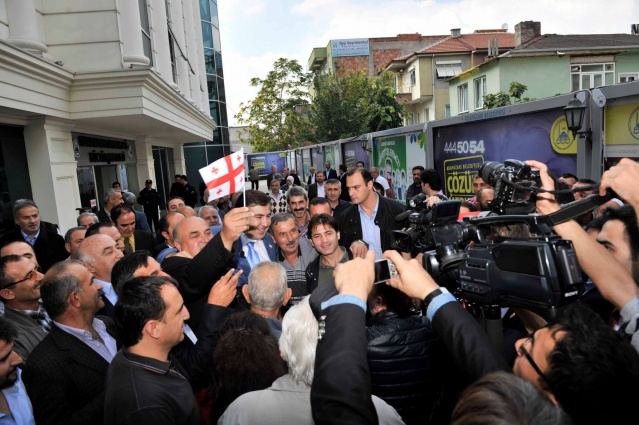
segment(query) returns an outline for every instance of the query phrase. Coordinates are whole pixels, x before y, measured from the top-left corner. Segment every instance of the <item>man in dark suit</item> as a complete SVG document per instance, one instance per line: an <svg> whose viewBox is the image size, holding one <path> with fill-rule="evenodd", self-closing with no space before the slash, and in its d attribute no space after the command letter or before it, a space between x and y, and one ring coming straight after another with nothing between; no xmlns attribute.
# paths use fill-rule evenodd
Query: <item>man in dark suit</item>
<svg viewBox="0 0 639 425"><path fill-rule="evenodd" d="M341 190L340 199L347 202L351 202L350 195L349 197L346 180L347 172L347 168L345 164L340 164L339 167L339 178L341 185Z"/></svg>
<svg viewBox="0 0 639 425"><path fill-rule="evenodd" d="M276 174L277 174L277 167L274 165L272 165L271 168L271 174L270 172L267 176L267 191L269 187L270 189L270 184L273 179L274 179Z"/></svg>
<svg viewBox="0 0 639 425"><path fill-rule="evenodd" d="M307 185L310 186L310 185L315 183L316 182L315 177L316 171L314 167L311 167L309 171L309 176L307 180Z"/></svg>
<svg viewBox="0 0 639 425"><path fill-rule="evenodd" d="M111 215L111 220L115 225L121 236L124 247L123 253L126 255L139 250L144 250L148 251L155 256L155 241L153 235L149 232L136 230L136 217L133 208L125 204L112 208Z"/></svg>
<svg viewBox="0 0 639 425"><path fill-rule="evenodd" d="M17 226L14 231L10 232L4 236L0 242L0 246L13 241L25 241L32 246L39 264L44 273L54 264L59 261L65 260L69 255L65 247L63 238L53 230L49 230L44 227L41 222L37 205L32 200L24 199L15 201L13 209L14 220Z"/></svg>
<svg viewBox="0 0 639 425"><path fill-rule="evenodd" d="M145 188L141 190L137 199L138 204L142 205L147 219L147 223L149 227L149 230L153 231L153 229L158 230L159 211L159 207L163 202L158 193L152 186L153 180L147 179L145 183Z"/></svg>
<svg viewBox="0 0 639 425"><path fill-rule="evenodd" d="M132 192L124 191L122 194L124 204L131 207L135 215L135 229L148 232L151 232L146 217L144 213L135 209L136 196Z"/></svg>
<svg viewBox="0 0 639 425"><path fill-rule="evenodd" d="M117 301L117 295L111 283L111 274L114 264L122 258L123 254L117 247L116 241L111 237L105 234L94 234L84 239L80 244L78 251L78 258L93 276L95 281L102 287L102 294L103 302L99 314L105 315L113 319L114 317L114 306Z"/></svg>
<svg viewBox="0 0 639 425"><path fill-rule="evenodd" d="M308 191L308 199L311 200L319 196L321 197L325 197L325 176L323 171L317 171L315 174L315 178L316 182L310 185Z"/></svg>
<svg viewBox="0 0 639 425"><path fill-rule="evenodd" d="M102 424L104 412L104 390L106 373L110 363L119 348L114 323L107 318L95 318L95 314L104 304L99 295L102 286L94 280L90 272L79 261L71 260L56 264L42 281L41 292L44 305L54 321L51 331L33 351L23 369L23 379L32 404L36 423L45 425L70 424Z"/></svg>
<svg viewBox="0 0 639 425"><path fill-rule="evenodd" d="M331 162L326 160L325 165L326 168L325 173L325 179L327 180L335 178L335 179L338 178L337 172L336 170L331 168Z"/></svg>
<svg viewBox="0 0 639 425"><path fill-rule="evenodd" d="M103 197L103 208L98 211L97 215L101 223L102 222L111 222L110 212L114 207L123 203L122 197L122 193L118 190L112 189L108 189L105 193Z"/></svg>

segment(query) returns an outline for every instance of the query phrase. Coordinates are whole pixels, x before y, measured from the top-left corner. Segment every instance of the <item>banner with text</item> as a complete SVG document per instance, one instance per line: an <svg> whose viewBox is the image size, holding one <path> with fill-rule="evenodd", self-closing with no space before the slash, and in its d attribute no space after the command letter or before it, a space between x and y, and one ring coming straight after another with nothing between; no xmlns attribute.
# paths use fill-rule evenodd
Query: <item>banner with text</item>
<svg viewBox="0 0 639 425"><path fill-rule="evenodd" d="M557 175L568 172L576 174L576 164L577 142L567 127L562 109L534 113L503 117L490 120L471 122L445 127L433 128L433 143L435 167L443 179L443 190L450 199L464 200L474 196L472 181L483 161L497 161L501 163L508 159L528 160L533 159L543 162Z"/></svg>
<svg viewBox="0 0 639 425"><path fill-rule="evenodd" d="M277 168L277 172L281 172L285 164L286 156L286 152L271 152L267 153L250 154L246 155L247 173L253 166L259 170L261 176L265 176L271 173L271 166L275 165Z"/></svg>

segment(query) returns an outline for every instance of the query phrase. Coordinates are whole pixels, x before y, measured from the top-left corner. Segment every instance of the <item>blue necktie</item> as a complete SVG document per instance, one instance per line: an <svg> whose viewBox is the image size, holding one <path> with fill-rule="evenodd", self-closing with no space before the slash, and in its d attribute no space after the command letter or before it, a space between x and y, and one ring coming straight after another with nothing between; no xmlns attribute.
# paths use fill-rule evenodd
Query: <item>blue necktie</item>
<svg viewBox="0 0 639 425"><path fill-rule="evenodd" d="M253 241L249 241L247 245L248 249L248 254L247 258L251 268L261 262L261 261L257 252L256 251L254 246L255 242Z"/></svg>

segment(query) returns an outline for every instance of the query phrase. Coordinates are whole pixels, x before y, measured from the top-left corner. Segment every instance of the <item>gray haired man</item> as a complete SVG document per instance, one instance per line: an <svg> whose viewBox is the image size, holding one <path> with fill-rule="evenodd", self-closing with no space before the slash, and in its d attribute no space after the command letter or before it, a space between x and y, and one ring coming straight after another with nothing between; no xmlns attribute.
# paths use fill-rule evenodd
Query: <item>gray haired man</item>
<svg viewBox="0 0 639 425"><path fill-rule="evenodd" d="M273 335L279 340L282 330L279 314L281 308L287 304L291 296L292 291L288 288L287 281L286 271L280 263L274 262L262 262L252 267L248 280L248 284L242 287L242 292L245 298L251 305L251 311L264 317L268 323Z"/></svg>

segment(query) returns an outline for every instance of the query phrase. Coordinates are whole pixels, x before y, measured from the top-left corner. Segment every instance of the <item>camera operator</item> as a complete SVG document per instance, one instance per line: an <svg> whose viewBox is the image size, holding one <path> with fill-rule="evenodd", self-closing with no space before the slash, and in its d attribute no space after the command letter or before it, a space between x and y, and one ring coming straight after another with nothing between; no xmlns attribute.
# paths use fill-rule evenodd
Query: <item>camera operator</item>
<svg viewBox="0 0 639 425"><path fill-rule="evenodd" d="M583 306L574 305L562 310L558 317L548 325L516 343L518 355L513 368L514 374L533 383L552 401L558 404L577 423L634 423L634 395L629 389L639 386L639 356L632 346ZM366 266L372 269L372 258L357 260L343 265L335 271L336 287L341 294L322 304L325 332L318 346L316 376L312 393L315 423L328 423L330 418L345 412L350 423L370 423L374 417L365 395L354 396L344 392L355 387L367 392L371 383L359 351L366 349L359 327L351 324L363 323L365 301L373 280ZM390 281L391 285L412 297L424 299L428 318L450 352L460 372L471 382L491 371L507 369L502 359L494 353L486 334L480 326L444 288L440 288L416 260L406 261L396 252L388 251L383 255L395 263L400 278ZM628 272L573 220L554 226L560 236L573 242L580 264L604 296L621 310L625 333L632 335L636 329L639 306L639 290ZM628 192L629 184L624 182L632 173L639 174L639 165L621 162L624 169L612 170L602 181L602 187L619 188L619 195L630 200L635 209L639 208L639 194ZM556 211L558 207L552 195L545 193L537 196L537 211L546 214ZM554 185L544 164L528 160L529 165L539 169L543 189L554 190ZM346 341L350 342L348 368L344 364L343 349ZM340 388L338 381L350 383L347 388ZM353 304L360 306L360 312Z"/></svg>
<svg viewBox="0 0 639 425"><path fill-rule="evenodd" d="M563 238L572 241L582 270L588 275L603 297L609 301L620 310L620 329L626 336L630 338L635 349L639 352L639 335L637 331L639 327L639 288L629 271L614 259L613 255L586 233L576 221L572 220L554 226L554 231ZM639 175L639 165L630 159L622 159L619 164L604 173L600 185L600 196L604 195L607 189L612 189L619 196L626 200L634 209L636 214L639 209L639 193L636 189L634 183ZM548 214L559 210L553 196L548 194L537 195L537 211L543 214ZM536 161L527 161L528 164L539 169L542 180L542 188L553 191L554 186L548 174L546 165Z"/></svg>

